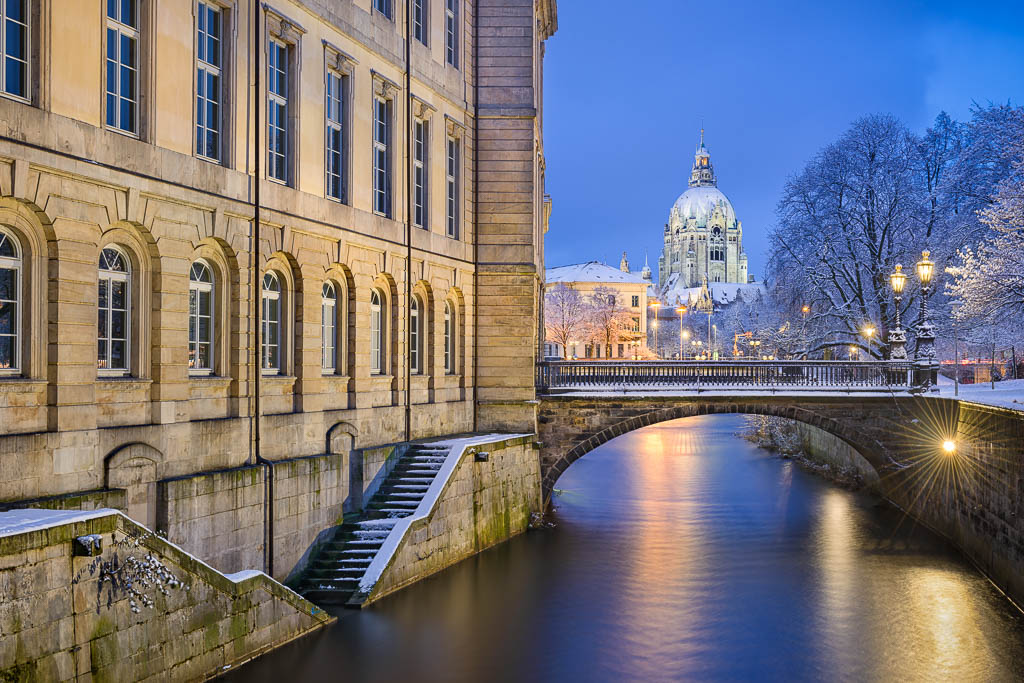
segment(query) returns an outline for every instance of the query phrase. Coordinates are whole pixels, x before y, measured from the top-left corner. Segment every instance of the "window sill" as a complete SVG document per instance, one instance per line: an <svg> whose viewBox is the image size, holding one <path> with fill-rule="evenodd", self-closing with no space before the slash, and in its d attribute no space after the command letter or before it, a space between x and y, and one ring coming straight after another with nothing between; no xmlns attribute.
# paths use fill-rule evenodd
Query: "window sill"
<svg viewBox="0 0 1024 683"><path fill-rule="evenodd" d="M189 374L189 380L199 382L214 384L222 383L227 384L231 382L231 378L212 374Z"/></svg>
<svg viewBox="0 0 1024 683"><path fill-rule="evenodd" d="M45 379L31 378L18 374L0 374L0 383L4 391L16 388L28 390L32 390L35 388L45 386L49 381Z"/></svg>
<svg viewBox="0 0 1024 683"><path fill-rule="evenodd" d="M137 140L141 140L140 134L133 132L118 128L114 126L106 125L104 129L129 138Z"/></svg>
<svg viewBox="0 0 1024 683"><path fill-rule="evenodd" d="M107 388L132 389L141 389L152 384L153 379L144 379L128 376L98 376L96 382L99 385L108 385Z"/></svg>
<svg viewBox="0 0 1024 683"><path fill-rule="evenodd" d="M25 104L31 105L32 103L30 98L24 97L7 92L3 91L0 91L0 97L10 100Z"/></svg>
<svg viewBox="0 0 1024 683"><path fill-rule="evenodd" d="M266 176L266 181L285 187L290 187L290 186L287 180L280 179L268 176Z"/></svg>
<svg viewBox="0 0 1024 683"><path fill-rule="evenodd" d="M195 154L195 158L208 163L219 166L223 166L224 165L221 160L209 157L199 154Z"/></svg>
<svg viewBox="0 0 1024 683"><path fill-rule="evenodd" d="M297 378L294 376L276 373L274 374L263 374L261 379L268 380L276 380L282 382L294 382Z"/></svg>

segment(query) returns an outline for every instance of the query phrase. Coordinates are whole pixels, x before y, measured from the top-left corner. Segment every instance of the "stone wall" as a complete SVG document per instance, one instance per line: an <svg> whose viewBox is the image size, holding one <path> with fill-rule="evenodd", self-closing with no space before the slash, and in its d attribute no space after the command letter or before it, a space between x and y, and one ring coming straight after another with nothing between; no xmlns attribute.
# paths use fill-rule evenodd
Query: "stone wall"
<svg viewBox="0 0 1024 683"><path fill-rule="evenodd" d="M273 467L273 527L274 537L273 576L283 582L302 567L323 536L329 535L342 520L344 501L350 497L347 458L343 454L298 458L275 463Z"/></svg>
<svg viewBox="0 0 1024 683"><path fill-rule="evenodd" d="M145 538L140 548L116 547L113 541L129 534L144 535L146 531L118 513L97 514L76 522L59 523L45 528L0 536L0 584L3 588L3 604L0 608L0 681L63 681L68 680L127 681L162 676L169 680L201 680L333 621L326 614L281 585L258 573L233 579L220 574L174 546L152 535ZM153 553L188 589L170 590L167 596L152 588L144 589L155 603L134 613L124 592L108 593L109 583L101 587L89 567L96 558L73 555L73 538L94 534L101 536L104 560Z"/></svg>
<svg viewBox="0 0 1024 683"><path fill-rule="evenodd" d="M513 438L479 445L465 450L428 516L412 522L395 551L390 562L364 603L373 602L401 588L525 531L529 526L531 514L541 510L539 462L532 437ZM474 451L488 452L488 459L482 462L475 460Z"/></svg>
<svg viewBox="0 0 1024 683"><path fill-rule="evenodd" d="M158 482L157 529L166 534L167 538L221 571L231 572L264 567L264 523L266 492L264 470L260 465L180 477Z"/></svg>
<svg viewBox="0 0 1024 683"><path fill-rule="evenodd" d="M854 473L869 489L877 491L879 486L879 476L877 471L851 446L828 432L796 421L793 425L799 440L803 454L813 462L825 465L839 471L848 471Z"/></svg>

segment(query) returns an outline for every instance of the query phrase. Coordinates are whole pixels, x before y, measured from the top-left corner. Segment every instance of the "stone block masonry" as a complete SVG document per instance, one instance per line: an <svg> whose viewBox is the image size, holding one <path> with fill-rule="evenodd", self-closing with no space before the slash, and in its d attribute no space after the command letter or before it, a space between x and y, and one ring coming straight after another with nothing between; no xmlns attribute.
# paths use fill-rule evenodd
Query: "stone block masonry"
<svg viewBox="0 0 1024 683"><path fill-rule="evenodd" d="M129 681L156 678L178 681L202 680L333 621L328 615L259 571L230 577L224 576L174 545L153 535L116 511L81 513L56 512L51 520L11 531L4 522L27 511L0 514L0 585L4 593L0 613L0 680L8 681ZM95 534L102 540L102 559L155 556L185 585L164 595L154 587L143 588L153 600L152 608L141 606L136 614L124 592L108 593L109 584L98 586L98 573L90 573L89 566L96 558L74 556L74 538ZM114 541L130 534L144 539L140 548L114 547Z"/></svg>

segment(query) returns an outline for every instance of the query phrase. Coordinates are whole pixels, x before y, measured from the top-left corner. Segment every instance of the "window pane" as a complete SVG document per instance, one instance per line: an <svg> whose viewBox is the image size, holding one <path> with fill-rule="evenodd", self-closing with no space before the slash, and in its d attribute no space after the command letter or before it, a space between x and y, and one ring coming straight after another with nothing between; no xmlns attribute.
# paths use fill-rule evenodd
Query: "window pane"
<svg viewBox="0 0 1024 683"><path fill-rule="evenodd" d="M24 28L22 25L12 21L7 21L5 29L5 40L4 51L7 56L15 56L22 59L25 59Z"/></svg>
<svg viewBox="0 0 1024 683"><path fill-rule="evenodd" d="M0 301L8 300L14 300L16 292L16 270L12 268L0 268Z"/></svg>
<svg viewBox="0 0 1024 683"><path fill-rule="evenodd" d="M126 345L124 341L118 340L112 340L110 344L111 352L110 367L114 369L127 369Z"/></svg>
<svg viewBox="0 0 1024 683"><path fill-rule="evenodd" d="M108 367L107 362L107 342L103 339L99 339L98 344L98 368L104 368Z"/></svg>
<svg viewBox="0 0 1024 683"><path fill-rule="evenodd" d="M209 317L212 313L212 292L208 291L199 292L199 309L198 311L200 315Z"/></svg>
<svg viewBox="0 0 1024 683"><path fill-rule="evenodd" d="M124 311L112 311L110 314L111 318L110 333L111 339L126 339L126 317Z"/></svg>
<svg viewBox="0 0 1024 683"><path fill-rule="evenodd" d="M0 335L10 335L15 333L16 317L16 305L14 301L4 301L0 303Z"/></svg>
<svg viewBox="0 0 1024 683"><path fill-rule="evenodd" d="M6 14L7 18L23 23L26 23L25 0L7 0L6 5Z"/></svg>
<svg viewBox="0 0 1024 683"><path fill-rule="evenodd" d="M118 309L122 309L126 308L126 282L120 281L114 281L110 283L111 301L111 308Z"/></svg>

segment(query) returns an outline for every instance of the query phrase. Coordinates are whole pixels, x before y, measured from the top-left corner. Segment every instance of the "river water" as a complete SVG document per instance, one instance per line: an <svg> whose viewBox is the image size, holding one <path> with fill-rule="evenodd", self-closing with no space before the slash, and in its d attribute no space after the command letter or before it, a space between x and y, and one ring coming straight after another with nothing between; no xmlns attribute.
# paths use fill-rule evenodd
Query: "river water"
<svg viewBox="0 0 1024 683"><path fill-rule="evenodd" d="M735 436L743 427L742 416L707 416L667 422L621 436L575 462L559 481L553 529L528 533L358 612L342 611L334 626L263 657L231 674L233 681L405 681L654 681L699 680L1001 681L1024 680L1024 616L949 545L873 497L843 490Z"/></svg>

